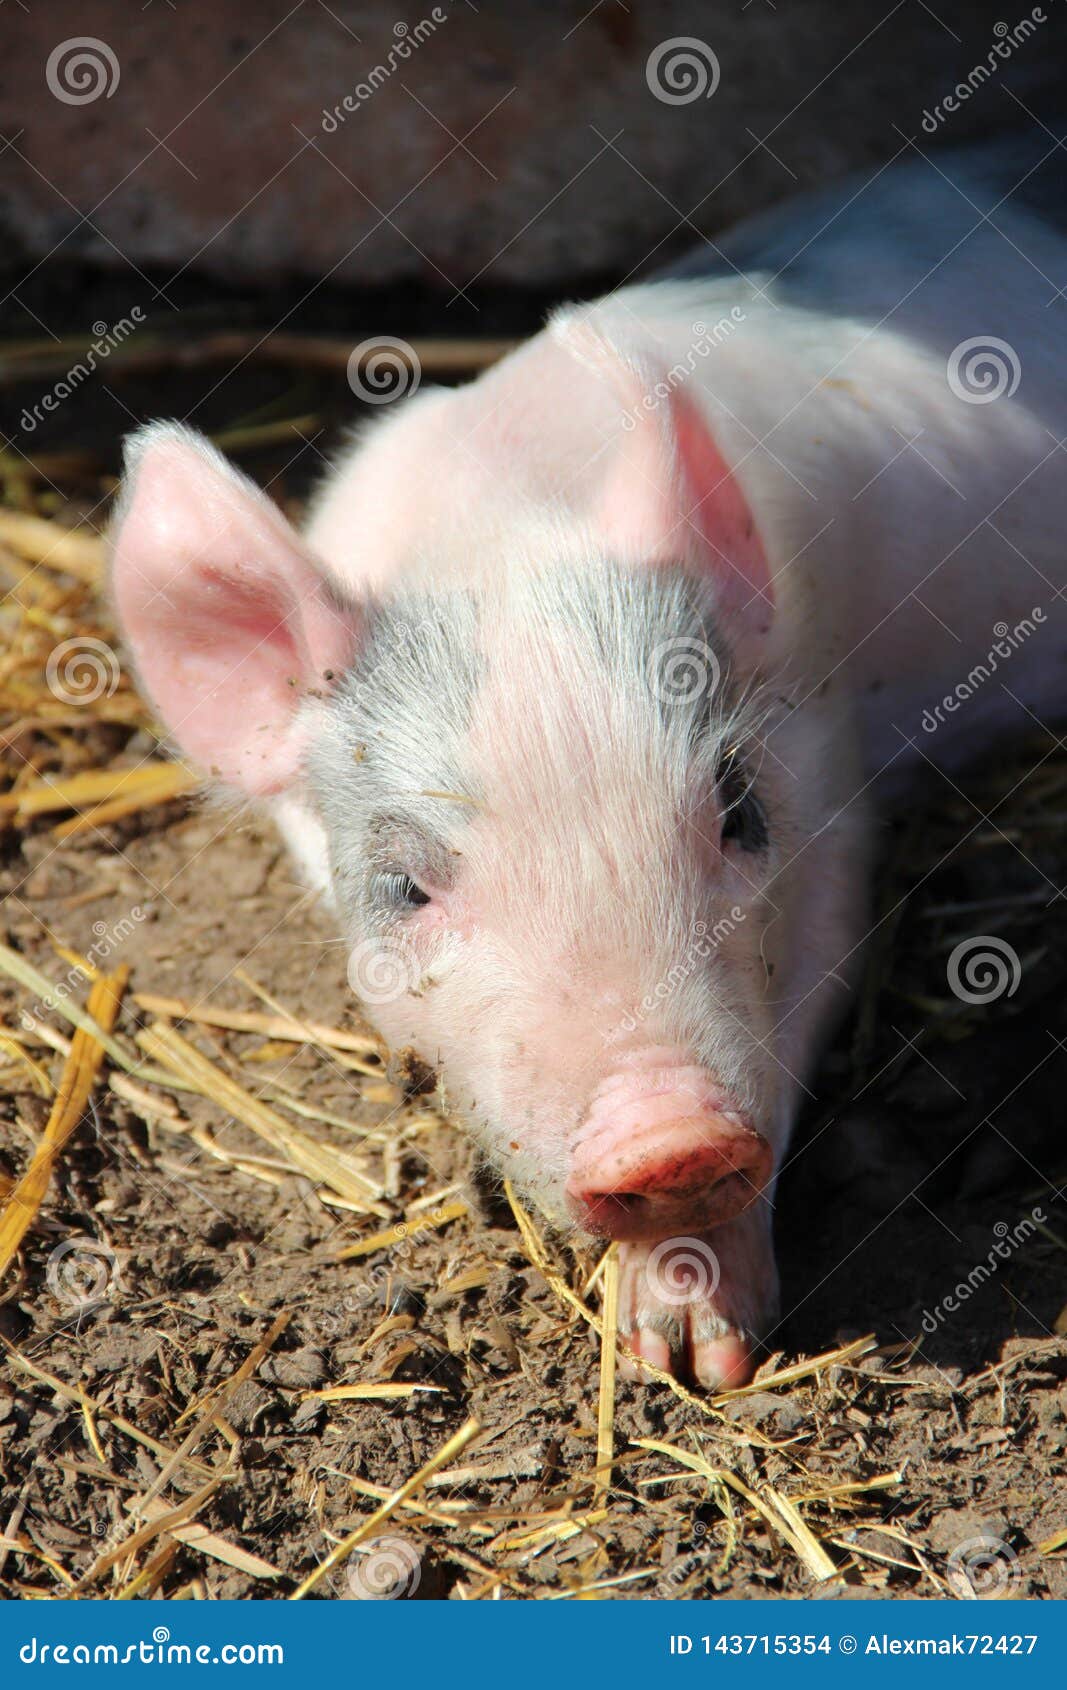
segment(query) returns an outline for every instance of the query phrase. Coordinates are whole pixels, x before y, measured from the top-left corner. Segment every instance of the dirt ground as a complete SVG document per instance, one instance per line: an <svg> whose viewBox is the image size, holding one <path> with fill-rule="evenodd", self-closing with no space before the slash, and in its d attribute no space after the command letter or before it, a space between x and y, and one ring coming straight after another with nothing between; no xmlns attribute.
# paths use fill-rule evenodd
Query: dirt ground
<svg viewBox="0 0 1067 1690"><path fill-rule="evenodd" d="M607 1581L605 1595L935 1594L966 1581L999 1594L1067 1596L1065 1557L1037 1548L1067 1525L1067 1341L1054 1334L1067 1289L1063 1204L1048 1187L1062 1174L1062 944L1043 902L1019 902L1004 932L1033 962L1016 997L917 1041L916 974L943 969L946 902L974 901L988 882L1006 904L1008 875L1032 883L1035 871L991 829L985 850L937 871L893 923L893 965L825 1065L825 1111L811 1120L779 1201L786 1318L767 1372L871 1332L879 1348L794 1385L741 1396L711 1417L657 1386L619 1385L614 1484L592 1523L559 1542L550 1521L590 1511L596 1448L598 1339L534 1270L501 1205L470 1191L467 1149L424 1097L404 1102L387 1079L344 1070L327 1052L186 1024L192 1041L258 1092L270 1080L351 1125L314 1130L351 1145L397 1219L468 1196L471 1213L345 1264L337 1250L387 1223L325 1205L308 1179L219 1159L188 1135L198 1125L232 1156L265 1148L210 1102L181 1098L179 1120L151 1126L104 1089L68 1149L0 1312L2 1336L65 1391L9 1358L0 1376L0 1519L4 1592L54 1594L129 1532L127 1504L156 1480L164 1460L115 1427L114 1413L174 1449L193 1423L188 1408L230 1377L283 1310L290 1323L196 1446L196 1459L221 1481L195 1516L199 1525L269 1563L277 1577L254 1577L175 1539L156 1589L233 1597L287 1593L373 1506L371 1490L400 1485L472 1415L485 1435L460 1461L477 1474L426 1491L431 1515L401 1510L364 1553L323 1581L315 1594L348 1597L418 1579L410 1594L540 1596ZM58 849L46 825L7 843L3 936L54 980L65 972L53 942L84 952L136 909L141 915L119 948L134 990L252 1011L263 1009L238 969L300 1017L355 1026L340 949L270 834L254 819L176 803ZM900 1483L801 1508L841 1573L819 1584L789 1543L736 1495L631 1441L670 1443L787 1498L897 1473ZM0 1170L17 1175L48 1108L29 1088L8 1090L0 1103ZM1046 1218L953 1315L930 1312L1036 1204ZM325 1401L306 1393L362 1379L433 1385L398 1401ZM48 1263L69 1238L105 1247L70 1285ZM112 1593L159 1550L159 1540L94 1577L92 1593ZM202 1488L204 1469L179 1466L162 1495L170 1508ZM592 1264L552 1250L579 1289ZM3 1023L13 1026L27 994L3 992ZM951 816L922 824L932 858ZM152 1020L126 1000L121 1029ZM71 1394L80 1388L102 1409L88 1417ZM899 897L898 868L888 867L883 893Z"/></svg>
<svg viewBox="0 0 1067 1690"><path fill-rule="evenodd" d="M353 1052L178 1018L179 1032L212 1063L354 1169L346 1201L207 1097L123 1080L109 1061L0 1295L0 1591L7 1595L287 1596L355 1529L370 1521L362 1541L310 1589L314 1598L959 1596L1067 1597L1067 1145L1063 1125L1067 905L1062 897L1067 751L1037 732L884 829L877 926L855 1012L828 1054L779 1191L778 1220L784 1315L754 1390L712 1404L653 1385L618 1384L610 1488L596 1482L600 1338L572 1300L598 1315L597 1261L547 1237L544 1261L429 1096L387 1074L368 1042ZM344 952L264 823L184 797L60 839L54 813L17 823L0 812L0 940L54 982L66 979L75 953L131 970L115 1035L130 1053L139 1029L166 1021L139 993L263 1017L277 1010L333 1028L365 1033L345 979ZM0 972L0 1213L42 1132L72 1026ZM945 983L954 946L979 933L1008 942L1020 960L1019 980L990 1003L961 1002ZM144 727L110 724L79 740L78 767L133 764L154 750ZM474 1419L481 1431L415 1494L373 1521L374 1510ZM22 742L40 772L63 769L68 750L47 730ZM344 1261L338 1254L401 1223L405 1233ZM793 1379L786 1369L851 1344L847 1353ZM30 1009L39 1034L3 1045ZM75 971L69 1001L85 1005L86 978ZM357 1385L362 1398L315 1394Z"/></svg>

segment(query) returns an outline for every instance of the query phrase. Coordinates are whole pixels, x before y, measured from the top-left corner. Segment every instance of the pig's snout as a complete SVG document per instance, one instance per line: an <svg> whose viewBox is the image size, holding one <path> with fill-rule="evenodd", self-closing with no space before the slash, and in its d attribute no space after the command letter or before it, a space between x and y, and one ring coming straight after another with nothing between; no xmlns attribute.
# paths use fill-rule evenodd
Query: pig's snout
<svg viewBox="0 0 1067 1690"><path fill-rule="evenodd" d="M599 1086L582 1128L566 1185L566 1198L574 1222L594 1234L630 1241L704 1230L733 1218L752 1202L769 1179L774 1158L769 1142L746 1122L708 1072L696 1066L666 1065L655 1051L634 1060Z"/></svg>

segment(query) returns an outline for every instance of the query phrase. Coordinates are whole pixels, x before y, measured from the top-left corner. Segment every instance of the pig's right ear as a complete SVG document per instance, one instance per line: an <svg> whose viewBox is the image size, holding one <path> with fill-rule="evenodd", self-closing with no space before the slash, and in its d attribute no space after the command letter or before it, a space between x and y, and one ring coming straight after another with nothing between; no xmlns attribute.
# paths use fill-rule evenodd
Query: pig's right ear
<svg viewBox="0 0 1067 1690"><path fill-rule="evenodd" d="M294 531L267 496L229 466L205 439L178 424L154 424L134 435L127 444L125 485L111 536L113 594L119 618L144 687L174 739L199 767L254 796L284 789L298 773L307 729L304 701L323 694L350 663L356 642L356 614L333 603L323 578Z"/></svg>
<svg viewBox="0 0 1067 1690"><path fill-rule="evenodd" d="M556 318L555 333L561 344L611 391L618 405L614 435L609 436L599 500L594 503L594 522L618 554L653 566L689 558L715 584L718 608L732 629L734 642L756 663L773 620L775 593L768 555L739 476L719 447L708 416L655 344L636 340L626 324L617 341L599 322L593 310L583 309Z"/></svg>

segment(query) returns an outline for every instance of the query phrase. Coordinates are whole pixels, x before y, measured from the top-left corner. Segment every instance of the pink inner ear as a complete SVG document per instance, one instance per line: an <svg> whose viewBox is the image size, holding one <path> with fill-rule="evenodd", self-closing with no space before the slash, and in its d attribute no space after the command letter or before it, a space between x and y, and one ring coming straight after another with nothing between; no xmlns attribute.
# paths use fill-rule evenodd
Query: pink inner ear
<svg viewBox="0 0 1067 1690"><path fill-rule="evenodd" d="M661 380L654 351L644 347L632 358L614 346L592 323L580 320L561 329L562 342L612 390L619 404L618 444L599 501L597 521L611 543L630 559L652 564L690 560L715 577L721 607L745 636L767 634L774 611L773 584L767 557L752 511L735 472L730 468L698 403L666 375Z"/></svg>
<svg viewBox="0 0 1067 1690"><path fill-rule="evenodd" d="M355 641L353 616L334 607L319 574L294 532L267 498L187 430L155 428L129 471L132 482L113 542L113 584L118 611L145 686L169 730L190 757L208 771L256 796L277 792L293 781L298 771L305 736L297 715L302 702L329 687L331 674L341 674L351 660Z"/></svg>
<svg viewBox="0 0 1067 1690"><path fill-rule="evenodd" d="M767 558L751 509L734 472L728 467L701 413L682 395L672 396L671 418L683 503L692 501L684 515L696 526L704 544L709 566L718 576L723 603L729 612L741 620L749 633L768 633L774 609L773 585Z"/></svg>

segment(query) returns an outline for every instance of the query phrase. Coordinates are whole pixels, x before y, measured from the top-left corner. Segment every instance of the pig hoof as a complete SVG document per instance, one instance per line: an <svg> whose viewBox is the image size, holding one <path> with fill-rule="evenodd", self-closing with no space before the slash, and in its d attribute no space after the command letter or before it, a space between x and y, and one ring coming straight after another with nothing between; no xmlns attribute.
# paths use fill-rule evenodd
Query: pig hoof
<svg viewBox="0 0 1067 1690"><path fill-rule="evenodd" d="M713 1390L734 1389L750 1380L759 1360L758 1334L773 1322L777 1288L768 1221L747 1213L722 1227L698 1236L671 1238L657 1244L627 1243L620 1246L619 1329L620 1340L619 1373L623 1379L647 1380L654 1377L642 1363Z"/></svg>
<svg viewBox="0 0 1067 1690"><path fill-rule="evenodd" d="M646 1361L662 1372L684 1376L710 1390L733 1389L749 1382L758 1360L750 1340L740 1332L728 1332L716 1340L694 1344L687 1339L677 1352L659 1332L639 1328L623 1340L632 1355L620 1353L617 1372L621 1379L647 1383L656 1377L642 1363Z"/></svg>

